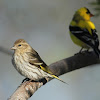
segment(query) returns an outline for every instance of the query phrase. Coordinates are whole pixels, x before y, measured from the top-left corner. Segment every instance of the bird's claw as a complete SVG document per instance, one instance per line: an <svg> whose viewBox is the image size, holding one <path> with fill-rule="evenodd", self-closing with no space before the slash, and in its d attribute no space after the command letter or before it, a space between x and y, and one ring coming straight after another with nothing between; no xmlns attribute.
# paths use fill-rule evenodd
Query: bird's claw
<svg viewBox="0 0 100 100"><path fill-rule="evenodd" d="M29 78L25 78L22 82L23 83L30 80Z"/></svg>

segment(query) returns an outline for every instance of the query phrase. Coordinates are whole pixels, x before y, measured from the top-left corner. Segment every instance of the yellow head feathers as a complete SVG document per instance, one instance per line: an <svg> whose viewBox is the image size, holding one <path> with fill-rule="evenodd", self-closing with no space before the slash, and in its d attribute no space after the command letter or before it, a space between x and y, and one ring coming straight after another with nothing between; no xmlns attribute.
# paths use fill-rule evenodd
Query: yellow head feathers
<svg viewBox="0 0 100 100"><path fill-rule="evenodd" d="M93 15L89 10L88 8L84 7L83 7L79 9L75 12L73 19L74 20L90 20L90 17L94 16Z"/></svg>

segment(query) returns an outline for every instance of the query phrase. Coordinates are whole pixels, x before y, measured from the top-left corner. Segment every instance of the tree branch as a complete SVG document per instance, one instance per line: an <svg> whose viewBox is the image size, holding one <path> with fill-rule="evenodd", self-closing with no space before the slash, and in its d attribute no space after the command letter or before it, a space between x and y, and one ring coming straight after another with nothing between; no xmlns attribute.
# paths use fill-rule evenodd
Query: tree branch
<svg viewBox="0 0 100 100"><path fill-rule="evenodd" d="M63 60L58 61L54 63L49 66L50 70L56 75L58 75L58 76L71 71L81 68L91 65L95 64L99 64L100 62L100 61L97 57L94 52L84 52L81 54L77 54L71 57L63 59ZM28 100L36 91L36 90L40 88L43 84L42 82L31 82L27 81L23 83L22 83L12 95L9 99L10 100ZM51 79L48 79L49 82Z"/></svg>

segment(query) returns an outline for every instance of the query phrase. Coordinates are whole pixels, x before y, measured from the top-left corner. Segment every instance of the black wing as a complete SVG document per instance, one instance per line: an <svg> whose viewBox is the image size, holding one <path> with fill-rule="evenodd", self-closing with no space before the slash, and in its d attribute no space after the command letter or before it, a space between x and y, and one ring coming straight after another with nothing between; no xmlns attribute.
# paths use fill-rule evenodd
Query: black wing
<svg viewBox="0 0 100 100"><path fill-rule="evenodd" d="M69 28L70 32L74 35L79 39L85 43L93 48L96 48L94 47L98 48L99 44L98 35L96 34L96 30L94 29L93 31L91 28L92 34L92 36L87 29L82 29L79 27L69 26Z"/></svg>

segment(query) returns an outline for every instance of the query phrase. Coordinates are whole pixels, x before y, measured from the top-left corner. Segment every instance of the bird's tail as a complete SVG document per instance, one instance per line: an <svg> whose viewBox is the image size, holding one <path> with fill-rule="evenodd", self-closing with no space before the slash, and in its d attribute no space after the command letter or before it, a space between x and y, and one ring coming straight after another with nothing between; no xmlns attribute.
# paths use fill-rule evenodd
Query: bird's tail
<svg viewBox="0 0 100 100"><path fill-rule="evenodd" d="M100 50L98 48L94 48L94 51L100 60Z"/></svg>
<svg viewBox="0 0 100 100"><path fill-rule="evenodd" d="M62 82L68 85L69 84L65 82L55 75L51 75L52 77L57 79Z"/></svg>

